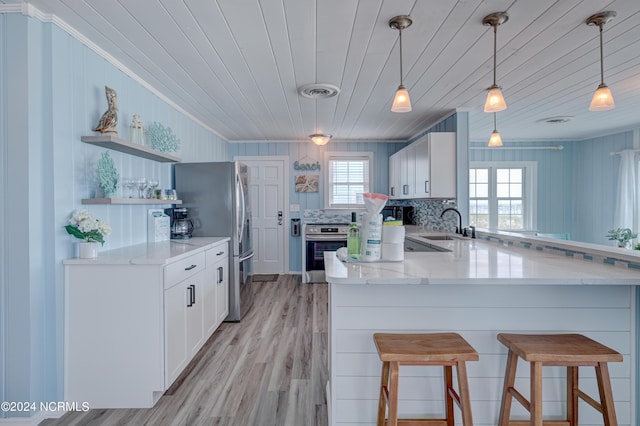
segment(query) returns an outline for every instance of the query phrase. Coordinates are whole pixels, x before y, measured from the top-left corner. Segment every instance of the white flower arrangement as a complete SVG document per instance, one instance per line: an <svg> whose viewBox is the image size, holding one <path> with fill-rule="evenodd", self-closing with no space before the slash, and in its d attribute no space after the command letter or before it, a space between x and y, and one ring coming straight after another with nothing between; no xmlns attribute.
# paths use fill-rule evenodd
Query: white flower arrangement
<svg viewBox="0 0 640 426"><path fill-rule="evenodd" d="M84 210L75 210L72 214L65 228L69 234L75 237L86 241L87 242L100 242L103 246L104 242L104 237L111 233L111 229L110 225L103 221L94 219L89 211L82 209Z"/></svg>

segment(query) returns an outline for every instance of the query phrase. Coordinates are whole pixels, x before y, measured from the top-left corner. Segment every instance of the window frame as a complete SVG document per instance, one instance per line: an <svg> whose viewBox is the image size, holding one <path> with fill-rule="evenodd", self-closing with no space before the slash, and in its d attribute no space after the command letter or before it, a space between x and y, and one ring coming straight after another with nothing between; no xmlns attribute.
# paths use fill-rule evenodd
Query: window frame
<svg viewBox="0 0 640 426"><path fill-rule="evenodd" d="M374 156L373 152L350 152L328 151L324 153L324 162L325 166L324 175L325 188L324 193L324 209L351 209L363 209L365 208L364 204L332 204L330 203L333 193L333 189L331 185L329 176L330 172L330 161L342 160L347 161L351 161L355 159L368 160L368 191L366 188L364 192L372 192L374 163L373 162Z"/></svg>
<svg viewBox="0 0 640 426"><path fill-rule="evenodd" d="M489 169L489 194L488 198L489 210L489 229L505 231L522 232L535 231L537 228L537 206L538 202L537 191L537 161L471 161L469 164L469 177L471 173L471 169ZM502 169L519 168L524 170L522 193L523 213L523 229L498 228L498 198L496 193L497 187L497 174L496 169ZM469 201L471 204L472 199L478 199L469 195ZM471 209L470 207L468 220L471 221ZM470 179L467 184L470 185Z"/></svg>

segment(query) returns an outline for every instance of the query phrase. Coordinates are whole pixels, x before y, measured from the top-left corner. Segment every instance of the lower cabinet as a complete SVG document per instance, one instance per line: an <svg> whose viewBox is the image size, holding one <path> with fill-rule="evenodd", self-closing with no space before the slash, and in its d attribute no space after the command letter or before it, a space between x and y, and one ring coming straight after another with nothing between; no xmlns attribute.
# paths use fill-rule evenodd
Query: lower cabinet
<svg viewBox="0 0 640 426"><path fill-rule="evenodd" d="M193 254L185 257L181 252L176 255L180 260L163 259L159 253L148 254L149 263L134 264L133 260L123 262L123 257L134 251L124 247L121 252L114 251L112 260L106 255L93 263L71 259L65 262L65 342L64 351L65 401L87 401L92 408L151 408L181 373L228 314L228 243L224 241L193 250Z"/></svg>
<svg viewBox="0 0 640 426"><path fill-rule="evenodd" d="M203 322L204 304L203 289L204 291L203 278L204 272L202 271L166 290L164 298L165 336L165 386L168 388L178 376L205 342L205 336Z"/></svg>
<svg viewBox="0 0 640 426"><path fill-rule="evenodd" d="M228 244L226 243L205 251L206 260L206 264L204 290L204 327L205 333L212 334L224 320L228 314Z"/></svg>

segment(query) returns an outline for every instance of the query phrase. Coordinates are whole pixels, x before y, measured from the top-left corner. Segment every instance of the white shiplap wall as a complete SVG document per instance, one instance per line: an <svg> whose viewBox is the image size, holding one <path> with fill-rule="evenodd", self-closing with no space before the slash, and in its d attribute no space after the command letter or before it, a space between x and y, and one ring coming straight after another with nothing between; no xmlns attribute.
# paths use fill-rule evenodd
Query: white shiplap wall
<svg viewBox="0 0 640 426"><path fill-rule="evenodd" d="M497 423L506 358L506 349L495 339L498 332L579 332L599 341L624 354L624 362L609 364L619 425L630 425L632 413L632 379L635 369L633 288L623 286L600 286L470 285L338 285L330 285L330 366L333 414L332 425L374 425L376 420L381 365L372 338L373 332L424 332L457 331L479 352L480 361L468 363L468 369L474 424L490 426ZM402 367L400 373L400 417L443 416L442 371L441 367ZM564 369L557 367L544 367L544 414L556 418L564 411ZM593 396L598 396L593 368L583 368L580 372L582 388ZM602 420L593 409L581 402L580 425L602 424ZM516 387L528 397L529 364L520 362ZM514 402L511 418L522 418L526 412Z"/></svg>

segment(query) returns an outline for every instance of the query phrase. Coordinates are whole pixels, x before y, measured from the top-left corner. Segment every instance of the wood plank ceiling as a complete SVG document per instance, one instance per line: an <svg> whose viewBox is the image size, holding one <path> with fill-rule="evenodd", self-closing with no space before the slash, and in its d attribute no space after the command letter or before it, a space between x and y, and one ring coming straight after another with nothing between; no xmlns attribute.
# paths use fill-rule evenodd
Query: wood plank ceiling
<svg viewBox="0 0 640 426"><path fill-rule="evenodd" d="M498 84L502 86L509 109L498 114L498 127L505 141L559 139L581 139L640 126L640 1L636 0L460 0L142 0L29 0L40 11L54 14L106 51L177 104L230 141L263 141L304 140L313 132L333 133L335 140L409 140L457 109L469 110L471 140L487 140L493 128L493 115L481 112L487 88L492 82L493 31L481 23L483 16L496 11L507 11L511 19L498 29ZM614 10L619 15L604 27L605 81L613 91L617 109L605 112L588 112L589 101L600 80L598 29L584 24L586 17L603 10ZM400 114L389 111L399 80L398 31L388 28L389 18L406 13L415 21L403 34L405 84L411 95L413 112ZM309 99L299 96L298 87L312 83L328 83L341 87L340 95L329 99ZM552 116L571 116L573 121L559 125L541 124L536 121Z"/></svg>

